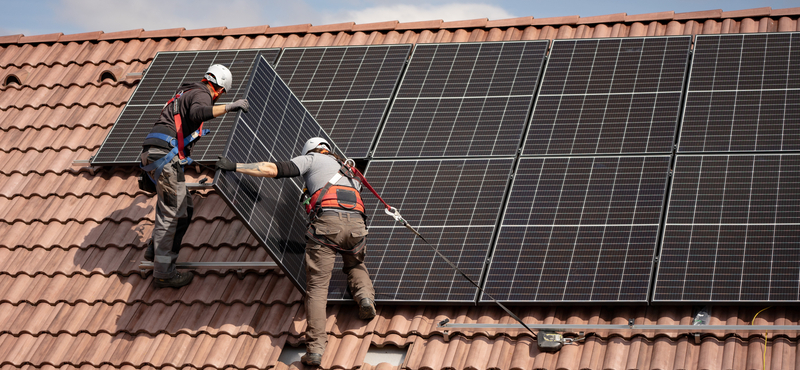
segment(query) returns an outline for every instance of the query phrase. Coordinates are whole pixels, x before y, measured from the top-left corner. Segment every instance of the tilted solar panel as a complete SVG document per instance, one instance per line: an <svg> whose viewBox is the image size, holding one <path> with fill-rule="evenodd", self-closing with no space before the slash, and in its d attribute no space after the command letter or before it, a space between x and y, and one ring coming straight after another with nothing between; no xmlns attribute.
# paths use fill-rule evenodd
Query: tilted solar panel
<svg viewBox="0 0 800 370"><path fill-rule="evenodd" d="M436 248L475 281L479 282L500 214L500 209L512 168L513 158L490 159L375 160L370 162L365 175L384 200L394 207ZM366 265L373 280L377 302L475 302L477 289L457 273L428 246L411 232L383 213L384 208L368 190L362 190L367 208L369 234L367 241ZM329 300L351 300L346 287L346 277L341 271L341 262L337 260L330 289Z"/></svg>
<svg viewBox="0 0 800 370"><path fill-rule="evenodd" d="M679 153L704 152L750 152L800 150L800 85L800 33L768 33L728 35L697 35L679 144Z"/></svg>
<svg viewBox="0 0 800 370"><path fill-rule="evenodd" d="M690 35L664 37L568 40L554 40L542 80L542 85L532 115L523 155L667 154L671 152L674 143L691 41Z"/></svg>
<svg viewBox="0 0 800 370"><path fill-rule="evenodd" d="M403 45L389 45L333 47L286 48L283 52L276 68L277 72L326 131L349 158L366 158L368 154L412 48L410 44Z"/></svg>
<svg viewBox="0 0 800 370"><path fill-rule="evenodd" d="M498 301L524 302L647 301L671 158L665 156L521 158L517 168L495 248L484 289Z"/></svg>
<svg viewBox="0 0 800 370"><path fill-rule="evenodd" d="M303 185L302 178L277 179L253 177L233 172L218 171L215 177L214 187L246 225L253 235L266 248L273 259L293 281L301 291L305 291L304 233L306 229L307 217L299 203ZM272 68L266 59L259 58L245 96L250 104L249 112L240 114L223 155L235 162L244 163L285 161L299 155L303 145L309 138L317 136L324 138L336 146Z"/></svg>
<svg viewBox="0 0 800 370"><path fill-rule="evenodd" d="M513 42L425 44L416 46L375 149L374 158L403 158L469 156L514 156L518 150L549 41Z"/></svg>
<svg viewBox="0 0 800 370"><path fill-rule="evenodd" d="M800 154L754 154L750 155L678 155L675 167L653 300L664 302L794 302L800 300L800 217Z"/></svg>
<svg viewBox="0 0 800 370"><path fill-rule="evenodd" d="M222 64L229 68L233 77L232 89L218 98L217 104L224 104L243 98L252 67L258 55L262 55L273 64L281 49L250 49L245 50L196 51L180 52L159 52L151 63L135 91L99 150L91 160L92 165L129 165L139 163L142 143L158 118L165 103L171 99L183 83L200 81L208 67L213 64ZM206 162L214 161L223 151L233 124L236 118L236 114L227 114L204 123L204 128L212 130L209 135L200 139L192 150L192 158L197 161Z"/></svg>

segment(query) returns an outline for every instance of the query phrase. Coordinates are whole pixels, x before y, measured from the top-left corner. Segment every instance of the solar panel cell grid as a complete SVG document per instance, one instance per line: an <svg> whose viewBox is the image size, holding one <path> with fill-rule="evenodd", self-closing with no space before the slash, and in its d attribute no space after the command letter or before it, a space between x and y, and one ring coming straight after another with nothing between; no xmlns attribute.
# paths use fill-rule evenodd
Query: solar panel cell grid
<svg viewBox="0 0 800 370"><path fill-rule="evenodd" d="M800 155L794 154L776 155L760 154L756 155L729 155L679 156L676 165L662 246L662 254L655 289L654 301L800 301L800 249L796 246L800 234L800 212L797 207L800 202Z"/></svg>
<svg viewBox="0 0 800 370"><path fill-rule="evenodd" d="M548 42L544 41L523 42L430 44L416 46L375 149L374 158L401 158L465 156L512 156L516 154L533 98Z"/></svg>
<svg viewBox="0 0 800 370"><path fill-rule="evenodd" d="M516 302L573 301L646 301L665 194L670 161L669 156L638 157L520 158L486 281L486 290L497 299Z"/></svg>
<svg viewBox="0 0 800 370"><path fill-rule="evenodd" d="M484 268L484 262L489 250L514 159L502 159L371 161L366 172L369 182L387 202L400 210L403 216L436 248L474 280L478 281ZM377 301L428 301L471 302L475 300L477 289L459 275L411 232L384 214L383 207L370 192L362 191L367 209L369 231L366 264L375 285ZM346 277L341 272L341 262L336 263L329 298L337 300L350 299L346 289Z"/></svg>
<svg viewBox="0 0 800 370"><path fill-rule="evenodd" d="M710 35L697 37L688 90L679 147L680 153L743 151L747 152L800 150L800 111L796 107L800 102L800 33L779 33L775 34L741 35Z"/></svg>
<svg viewBox="0 0 800 370"><path fill-rule="evenodd" d="M585 40L558 40L554 41L532 117L523 155L645 154L670 153L674 142L689 51L691 36Z"/></svg>
<svg viewBox="0 0 800 370"><path fill-rule="evenodd" d="M282 179L256 178L232 172L219 171L215 179L214 186L274 259L291 278L301 291L305 290L304 250L305 244L304 236L307 219L298 202L303 184L301 178ZM235 162L244 163L285 161L299 155L303 145L308 138L319 136L330 140L311 115L278 76L265 59L260 57L246 96L250 104L250 112L239 115L235 130L230 137L225 156Z"/></svg>
<svg viewBox="0 0 800 370"><path fill-rule="evenodd" d="M411 45L401 45L312 48L286 48L276 70L302 102L307 106L321 126L326 130L348 157L365 158L368 154L411 49Z"/></svg>

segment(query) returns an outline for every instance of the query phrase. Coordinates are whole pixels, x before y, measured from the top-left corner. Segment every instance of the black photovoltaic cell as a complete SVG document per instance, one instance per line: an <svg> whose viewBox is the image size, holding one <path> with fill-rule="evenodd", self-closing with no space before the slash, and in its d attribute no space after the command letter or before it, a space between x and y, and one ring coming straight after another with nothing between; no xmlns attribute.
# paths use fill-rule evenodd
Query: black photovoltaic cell
<svg viewBox="0 0 800 370"><path fill-rule="evenodd" d="M534 108L523 155L544 155L645 154L670 153L674 142L691 40L690 36L576 40L554 40L538 97Z"/></svg>
<svg viewBox="0 0 800 370"><path fill-rule="evenodd" d="M800 33L762 33L743 35L698 35L695 42L694 52L678 152L779 151L800 149L800 66Z"/></svg>
<svg viewBox="0 0 800 370"><path fill-rule="evenodd" d="M208 67L213 64L223 64L229 68L233 77L232 89L218 99L217 104L224 104L242 98L255 58L260 54L273 64L281 49L250 49L244 50L200 51L182 52L159 52L151 63L131 98L99 150L92 160L92 165L122 165L139 163L142 143L158 118L165 103L172 98L183 82L200 81ZM204 123L204 128L212 130L208 136L200 139L193 148L191 155L194 160L208 162L216 160L217 156L222 154L237 114L227 114Z"/></svg>
<svg viewBox="0 0 800 370"><path fill-rule="evenodd" d="M374 157L381 158L438 157L447 156L514 156L519 146L549 41L428 44L416 46L377 144Z"/></svg>
<svg viewBox="0 0 800 370"><path fill-rule="evenodd" d="M366 172L367 179L384 200L400 211L404 218L436 248L476 282L480 280L499 216L502 203L513 165L513 158L481 159L371 161ZM427 245L413 234L384 213L384 206L365 188L361 193L366 204L369 232L365 262L376 290L376 301L381 302L445 302L475 302L477 289L456 272ZM328 298L334 300L351 299L346 287L346 277L341 271L342 264L337 260Z"/></svg>
<svg viewBox="0 0 800 370"><path fill-rule="evenodd" d="M348 157L359 158L366 158L375 138L377 130L385 113L411 49L411 44L400 45L294 48L286 48L282 54L276 70L321 125Z"/></svg>
<svg viewBox="0 0 800 370"><path fill-rule="evenodd" d="M655 285L654 301L734 302L800 301L800 211L800 154L759 154L755 155L727 155L677 156L662 245L662 252Z"/></svg>
<svg viewBox="0 0 800 370"><path fill-rule="evenodd" d="M514 178L499 235L487 276L485 290L497 300L515 302L614 301L647 301L650 281L669 172L670 156L640 157L589 157L521 158Z"/></svg>
<svg viewBox="0 0 800 370"><path fill-rule="evenodd" d="M309 138L317 136L325 138L335 146L311 115L278 76L265 58L259 58L246 95L250 105L249 112L240 114L232 133L224 155L235 162L244 163L285 161L299 155L303 145ZM215 188L248 227L253 235L265 246L272 257L291 278L301 291L305 291L304 240L307 218L299 203L299 199L303 186L303 178L278 179L253 177L232 172L218 171L214 183Z"/></svg>

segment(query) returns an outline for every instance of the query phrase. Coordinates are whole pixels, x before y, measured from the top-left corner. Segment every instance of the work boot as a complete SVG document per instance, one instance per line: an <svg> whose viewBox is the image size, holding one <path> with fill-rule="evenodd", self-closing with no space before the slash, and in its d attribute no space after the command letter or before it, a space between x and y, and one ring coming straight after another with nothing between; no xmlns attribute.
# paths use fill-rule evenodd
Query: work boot
<svg viewBox="0 0 800 370"><path fill-rule="evenodd" d="M301 358L301 362L306 365L315 366L319 366L321 363L322 354L311 353L305 353Z"/></svg>
<svg viewBox="0 0 800 370"><path fill-rule="evenodd" d="M171 279L154 279L154 283L157 288L162 288L166 287L173 288L179 288L187 285L193 280L193 274L190 270L182 273L178 271Z"/></svg>
<svg viewBox="0 0 800 370"><path fill-rule="evenodd" d="M366 298L362 298L360 302L360 307L358 315L360 319L365 320L369 320L373 319L376 315L376 311L373 299Z"/></svg>
<svg viewBox="0 0 800 370"><path fill-rule="evenodd" d="M144 258L147 261L153 262L154 260L154 244L152 239L150 239L148 243L145 251Z"/></svg>

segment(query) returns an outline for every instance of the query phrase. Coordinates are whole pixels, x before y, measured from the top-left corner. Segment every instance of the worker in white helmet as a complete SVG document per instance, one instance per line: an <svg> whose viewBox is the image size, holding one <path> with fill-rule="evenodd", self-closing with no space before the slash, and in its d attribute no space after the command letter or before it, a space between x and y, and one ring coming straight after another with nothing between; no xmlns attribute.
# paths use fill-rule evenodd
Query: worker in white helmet
<svg viewBox="0 0 800 370"><path fill-rule="evenodd" d="M219 169L237 172L253 176L278 178L304 176L307 192L306 211L311 219L306 235L305 259L306 263L306 278L307 352L300 360L307 365L320 365L327 342L325 327L328 289L336 254L342 255L344 273L348 276L347 280L350 291L359 307L358 314L360 319L371 320L376 316L373 285L364 262L367 231L365 224L364 205L360 195L361 184L341 158L332 152L331 145L324 139L316 137L307 141L302 150L303 154L288 161L275 163L267 162L245 164L233 162L223 157L216 164Z"/></svg>
<svg viewBox="0 0 800 370"><path fill-rule="evenodd" d="M147 174L151 182L144 179L139 183L157 193L156 216L152 239L145 253L145 259L154 262L154 284L158 287L169 287L176 288L189 284L194 276L191 272L177 272L175 264L183 237L189 225L193 211L192 199L186 188L183 169L184 165L191 163L190 152L195 141L209 131L202 128L203 121L218 117L226 113L240 110L247 112L249 106L247 100L241 99L226 105L213 105L217 98L232 87L232 75L228 68L219 64L210 65L201 82L185 83L179 88L174 97L166 103L158 119L144 141L141 156L141 167Z"/></svg>

